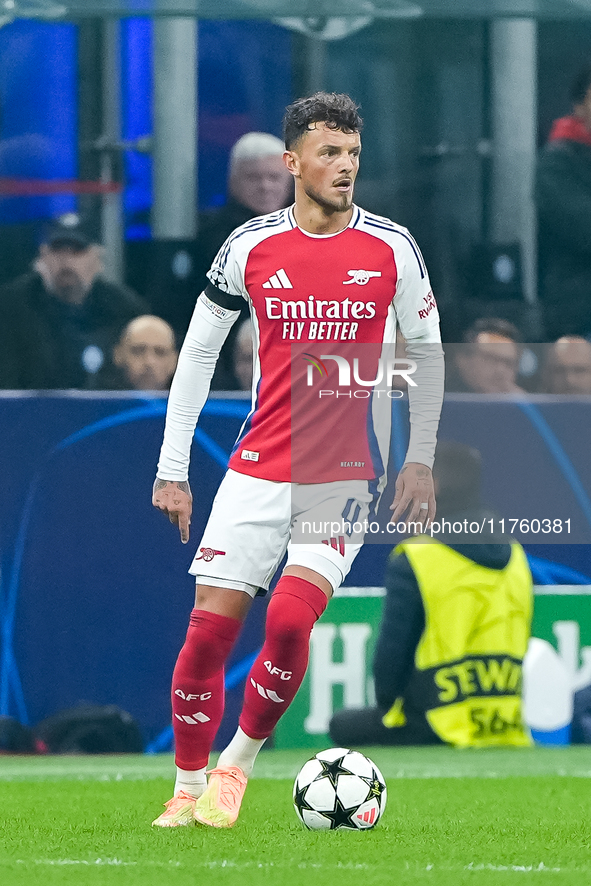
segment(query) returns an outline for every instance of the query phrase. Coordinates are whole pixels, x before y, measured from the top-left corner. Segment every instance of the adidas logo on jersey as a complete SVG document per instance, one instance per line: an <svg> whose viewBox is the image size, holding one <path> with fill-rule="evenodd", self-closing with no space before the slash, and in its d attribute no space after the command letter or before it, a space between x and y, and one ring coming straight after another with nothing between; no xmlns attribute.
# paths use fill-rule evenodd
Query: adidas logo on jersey
<svg viewBox="0 0 591 886"><path fill-rule="evenodd" d="M281 268L264 283L262 288L285 289L292 289L293 286L287 274L283 268Z"/></svg>

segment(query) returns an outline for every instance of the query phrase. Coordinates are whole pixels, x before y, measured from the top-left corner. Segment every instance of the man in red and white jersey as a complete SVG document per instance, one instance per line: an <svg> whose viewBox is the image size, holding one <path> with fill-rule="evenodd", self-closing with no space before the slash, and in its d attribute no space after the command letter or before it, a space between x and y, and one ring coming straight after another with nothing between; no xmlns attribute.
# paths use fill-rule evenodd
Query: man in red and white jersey
<svg viewBox="0 0 591 886"><path fill-rule="evenodd" d="M383 356L400 327L414 372L409 382L411 432L406 461L398 476L392 518L425 522L436 515L431 472L443 391L443 365L437 309L421 253L407 229L358 208L352 198L359 165L361 118L349 96L319 93L289 105L284 119L285 163L295 182L295 203L291 208L253 219L234 231L219 252L208 275L210 283L198 299L172 385L153 501L179 528L182 542L188 542L192 496L187 480L190 448L195 426L205 400L220 349L245 300L251 309L254 343L253 406L236 443L190 571L197 577L196 600L185 642L174 669L172 695L177 773L174 794L155 826L202 824L225 828L234 824L256 755L297 692L307 667L310 631L336 588L342 583L363 542L363 526L374 505L386 462L388 442L373 422L380 404L390 402L364 380L392 376L393 366ZM225 663L256 593L267 588L287 550L287 562L268 605L264 645L248 676L238 730L206 781L206 764L223 713ZM310 435L306 424L314 394L314 369L322 375L322 396L334 399L337 416L343 400L351 403L353 421L344 416L328 424L314 420ZM342 524L343 530L306 541L301 529L321 515ZM304 399L304 409L292 409L296 387ZM364 362L351 350L355 344L364 352ZM305 429L295 440L294 425Z"/></svg>

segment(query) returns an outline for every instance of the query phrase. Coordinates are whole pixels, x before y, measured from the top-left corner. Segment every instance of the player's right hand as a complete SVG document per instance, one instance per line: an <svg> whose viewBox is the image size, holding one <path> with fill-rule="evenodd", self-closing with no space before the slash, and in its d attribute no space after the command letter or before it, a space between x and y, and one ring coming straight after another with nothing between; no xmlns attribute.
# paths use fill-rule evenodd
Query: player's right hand
<svg viewBox="0 0 591 886"><path fill-rule="evenodd" d="M192 495L188 481L176 481L157 478L154 483L152 501L153 505L164 513L168 515L170 522L178 526L182 543L186 544L189 539L189 528L191 520L192 506Z"/></svg>

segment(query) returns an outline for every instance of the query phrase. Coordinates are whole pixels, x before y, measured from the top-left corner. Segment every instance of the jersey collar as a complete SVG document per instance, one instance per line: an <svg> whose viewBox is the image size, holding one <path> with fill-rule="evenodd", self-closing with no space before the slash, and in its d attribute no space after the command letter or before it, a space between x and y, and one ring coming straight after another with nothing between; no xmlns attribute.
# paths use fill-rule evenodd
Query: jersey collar
<svg viewBox="0 0 591 886"><path fill-rule="evenodd" d="M346 227L335 233L323 234L315 234L302 229L296 222L294 213L295 205L294 203L288 210L288 216L292 227L297 228L304 235L313 239L326 239L338 236L348 229L356 226L360 220L362 211L356 204L353 204L353 211L350 221Z"/></svg>

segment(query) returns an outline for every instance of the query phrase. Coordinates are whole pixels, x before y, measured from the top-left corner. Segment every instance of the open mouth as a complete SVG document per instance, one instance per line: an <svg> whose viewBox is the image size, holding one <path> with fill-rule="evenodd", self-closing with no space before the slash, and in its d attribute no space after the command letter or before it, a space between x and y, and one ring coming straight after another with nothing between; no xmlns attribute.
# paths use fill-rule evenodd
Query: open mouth
<svg viewBox="0 0 591 886"><path fill-rule="evenodd" d="M344 179L335 183L334 187L338 190L345 192L350 190L352 185L351 179Z"/></svg>

